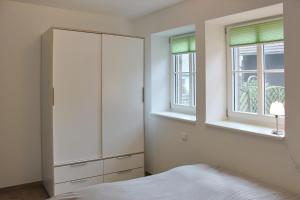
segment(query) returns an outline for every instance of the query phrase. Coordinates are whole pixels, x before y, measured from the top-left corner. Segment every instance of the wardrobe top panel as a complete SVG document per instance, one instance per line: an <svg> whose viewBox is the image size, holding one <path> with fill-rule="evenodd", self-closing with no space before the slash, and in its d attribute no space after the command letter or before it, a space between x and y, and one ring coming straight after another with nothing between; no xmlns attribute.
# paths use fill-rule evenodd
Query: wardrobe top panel
<svg viewBox="0 0 300 200"><path fill-rule="evenodd" d="M58 27L52 27L45 32L47 32L51 30L63 30L70 31L83 32L88 33L101 34L114 35L119 36L130 37L134 38L145 39L144 37L131 35L121 34L110 33L95 31L91 30L79 29L72 28Z"/></svg>

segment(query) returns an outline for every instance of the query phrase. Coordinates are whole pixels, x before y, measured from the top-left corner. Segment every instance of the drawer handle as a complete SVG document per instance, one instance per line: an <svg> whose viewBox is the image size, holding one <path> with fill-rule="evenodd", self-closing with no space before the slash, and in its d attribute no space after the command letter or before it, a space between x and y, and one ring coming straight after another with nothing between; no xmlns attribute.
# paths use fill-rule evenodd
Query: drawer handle
<svg viewBox="0 0 300 200"><path fill-rule="evenodd" d="M70 181L71 184L76 184L83 183L88 181L88 179L82 179L78 180Z"/></svg>
<svg viewBox="0 0 300 200"><path fill-rule="evenodd" d="M121 159L119 160L124 159L131 158L131 155L126 155L128 156L121 156L116 158L119 159Z"/></svg>
<svg viewBox="0 0 300 200"><path fill-rule="evenodd" d="M117 174L125 174L130 173L134 170L131 169L130 170L126 170L117 172Z"/></svg>
<svg viewBox="0 0 300 200"><path fill-rule="evenodd" d="M81 163L71 164L70 167L77 167L84 166L88 164L88 162L85 162Z"/></svg>

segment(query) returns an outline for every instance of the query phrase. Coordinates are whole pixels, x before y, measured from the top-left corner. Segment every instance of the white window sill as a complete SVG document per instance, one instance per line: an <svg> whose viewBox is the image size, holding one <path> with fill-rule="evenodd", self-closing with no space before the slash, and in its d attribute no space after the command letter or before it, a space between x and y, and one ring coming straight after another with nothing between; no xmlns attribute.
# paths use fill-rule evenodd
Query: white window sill
<svg viewBox="0 0 300 200"><path fill-rule="evenodd" d="M285 134L280 135L276 135L272 134L273 129L271 128L253 125L236 122L230 121L218 121L216 122L206 122L207 125L210 126L228 129L233 130L237 130L243 132L261 136L277 139L281 140L285 138Z"/></svg>
<svg viewBox="0 0 300 200"><path fill-rule="evenodd" d="M153 115L169 118L182 121L195 123L196 121L196 117L197 116L193 115L178 113L169 111L165 111L163 112L156 112L150 113Z"/></svg>

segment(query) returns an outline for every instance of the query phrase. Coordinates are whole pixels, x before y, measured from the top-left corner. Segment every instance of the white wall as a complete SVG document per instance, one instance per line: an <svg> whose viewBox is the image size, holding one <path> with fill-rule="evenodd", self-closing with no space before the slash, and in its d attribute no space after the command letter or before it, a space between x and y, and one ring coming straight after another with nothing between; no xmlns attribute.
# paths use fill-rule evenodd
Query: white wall
<svg viewBox="0 0 300 200"><path fill-rule="evenodd" d="M156 112L165 111L169 108L170 96L170 86L169 82L165 82L166 78L169 79L170 70L169 65L169 37L155 34L151 36L151 53L152 69L152 73L154 76L152 83L152 94L153 94L151 98L152 108L151 112Z"/></svg>
<svg viewBox="0 0 300 200"><path fill-rule="evenodd" d="M285 10L286 46L287 50L286 85L287 90L286 103L287 123L286 121L287 139L282 141L240 132L205 126L205 44L205 20L232 14L282 2L278 0L228 0L224 1L216 0L203 1L195 0L190 0L167 9L144 17L134 21L135 31L146 38L146 167L149 172L156 173L178 165L192 163L208 163L230 169L247 176L300 193L300 172L298 173L286 149L287 144L300 165L300 135L298 129L300 108L299 104L300 100L299 90L294 85L300 85L300 80L298 76L300 72L297 60L299 58L298 53L300 29L295 19L299 19L299 0L285 0ZM177 121L158 117L150 114L151 98L151 80L156 78L151 76L150 34L189 24L196 24L197 52L197 123L195 124ZM181 140L182 131L189 133L187 143Z"/></svg>
<svg viewBox="0 0 300 200"><path fill-rule="evenodd" d="M47 7L33 5L4 0L0 0L0 108L0 188L3 187L37 181L41 180L41 157L40 112L40 76L41 54L41 36L50 26L57 26L126 34L130 34L131 26L130 22L124 19L101 15L73 11L69 11Z"/></svg>
<svg viewBox="0 0 300 200"><path fill-rule="evenodd" d="M286 92L286 101L288 104L286 107L286 130L288 134L287 141L290 147L293 148L293 155L295 159L300 166L300 133L299 128L300 122L299 118L300 108L299 101L300 103L300 95L298 85L299 87L300 81L299 77L300 71L299 53L300 41L299 37L300 35L300 28L299 24L300 14L300 0L285 0L284 12L286 13L284 21L285 25L286 45L285 54L286 66L285 71L286 77L285 84L288 89Z"/></svg>

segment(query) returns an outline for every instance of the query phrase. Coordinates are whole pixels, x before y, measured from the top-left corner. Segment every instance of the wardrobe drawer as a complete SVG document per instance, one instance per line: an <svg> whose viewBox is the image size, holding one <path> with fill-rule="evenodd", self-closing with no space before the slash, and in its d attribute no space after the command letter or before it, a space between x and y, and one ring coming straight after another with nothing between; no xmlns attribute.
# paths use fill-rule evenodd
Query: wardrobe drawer
<svg viewBox="0 0 300 200"><path fill-rule="evenodd" d="M103 177L101 176L96 176L98 177L94 177L82 179L72 181L63 183L55 184L55 195L62 194L62 193L71 192L85 187L101 183L103 182Z"/></svg>
<svg viewBox="0 0 300 200"><path fill-rule="evenodd" d="M88 177L92 177L100 175L104 174L103 173L103 162L104 161L100 160L98 161L94 161L78 163L54 168L54 179L55 183L67 182L68 181L80 179Z"/></svg>
<svg viewBox="0 0 300 200"><path fill-rule="evenodd" d="M110 174L104 175L104 182L111 182L127 180L133 179L141 177L145 176L144 175L144 167L141 168L133 169L132 169L121 171Z"/></svg>
<svg viewBox="0 0 300 200"><path fill-rule="evenodd" d="M104 174L110 174L110 173L122 171L135 168L144 167L144 154L133 154L135 155L122 156L114 158L104 160Z"/></svg>

